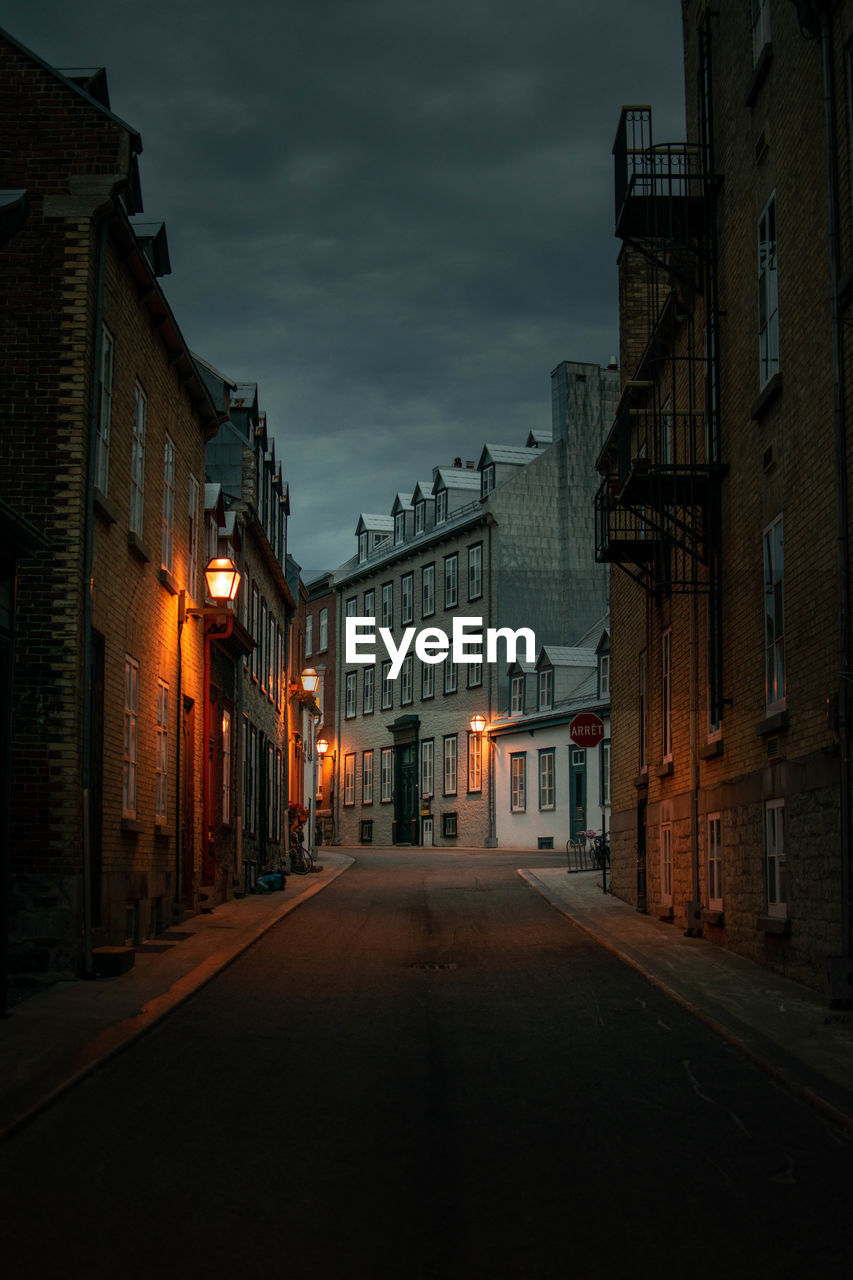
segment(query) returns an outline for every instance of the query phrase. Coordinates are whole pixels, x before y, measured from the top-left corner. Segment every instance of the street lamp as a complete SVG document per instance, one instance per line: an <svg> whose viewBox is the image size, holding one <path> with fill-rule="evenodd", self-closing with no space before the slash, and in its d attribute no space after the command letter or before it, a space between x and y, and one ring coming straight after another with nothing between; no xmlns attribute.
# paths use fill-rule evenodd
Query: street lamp
<svg viewBox="0 0 853 1280"><path fill-rule="evenodd" d="M469 726L471 733L476 736L481 743L485 740L488 745L487 758L488 812L489 829L487 839L487 847L494 847L497 843L495 832L496 821L495 814L493 741L486 733L487 722L483 714L477 713L471 718Z"/></svg>
<svg viewBox="0 0 853 1280"><path fill-rule="evenodd" d="M302 672L300 677L303 690L306 694L315 695L319 687L320 677L316 670L312 667L306 667Z"/></svg>
<svg viewBox="0 0 853 1280"><path fill-rule="evenodd" d="M178 598L178 628L177 751L176 819L174 909L175 920L181 919L180 891L183 851L181 812L181 780L180 749L183 729L182 666L181 637L187 617L201 617L203 621L203 739L206 749L211 735L210 682L210 647L212 638L223 640L233 635L234 613L227 606L235 600L242 576L230 557L215 557L209 561L204 571L207 596L213 603L202 608L188 607L186 590L180 590ZM214 791L206 771L203 792L203 823L202 884L213 884L213 851L212 837L215 808Z"/></svg>
<svg viewBox="0 0 853 1280"><path fill-rule="evenodd" d="M486 720L484 716L478 713L473 716L470 722L470 728L471 732L477 735L482 735L486 727Z"/></svg>

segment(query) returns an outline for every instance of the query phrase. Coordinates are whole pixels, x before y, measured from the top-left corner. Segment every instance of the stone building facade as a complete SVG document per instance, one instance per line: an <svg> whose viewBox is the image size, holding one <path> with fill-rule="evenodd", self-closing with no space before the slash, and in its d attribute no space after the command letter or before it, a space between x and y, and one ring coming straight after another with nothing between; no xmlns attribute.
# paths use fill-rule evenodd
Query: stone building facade
<svg viewBox="0 0 853 1280"><path fill-rule="evenodd" d="M99 947L137 942L172 921L174 910L197 909L201 870L202 722L204 643L199 627L179 623L180 600L204 604L201 552L205 443L220 421L158 282L169 263L163 228L134 227L141 203L137 164L140 136L111 112L103 72L61 74L5 34L0 36L0 128L4 134L5 182L27 192L28 216L4 249L3 378L4 425L0 437L0 489L4 500L48 539L21 574L17 601L11 803L9 821L11 967L48 976L93 968Z"/></svg>
<svg viewBox="0 0 853 1280"><path fill-rule="evenodd" d="M596 546L600 562L610 562L613 666L613 887L625 900L830 994L835 1001L851 1000L850 804L848 767L849 649L849 324L853 254L851 227L850 44L853 20L848 6L756 3L717 11L693 0L683 4L688 142L666 146L653 136L650 108L624 108L614 148L623 382L619 408L599 464Z"/></svg>
<svg viewBox="0 0 853 1280"><path fill-rule="evenodd" d="M473 632L528 629L533 632L534 658L539 646L581 636L606 612L607 574L594 563L590 512L594 484L593 464L616 399L618 371L567 361L553 375L571 387L571 396L557 397L551 436L529 435L523 446L483 445L477 464L457 459L393 498L388 514L361 514L356 530L357 554L334 574L338 603L336 827L343 844L360 842L475 846L496 845L496 796L489 755L469 725L476 714L490 720L508 707L509 687L503 641L499 641L498 661L429 663L410 649L397 678L390 678L391 661L378 636L374 664L348 661L345 639L347 617L376 618L376 627L389 626L397 645L407 629L437 629L451 637L455 619L466 617Z"/></svg>

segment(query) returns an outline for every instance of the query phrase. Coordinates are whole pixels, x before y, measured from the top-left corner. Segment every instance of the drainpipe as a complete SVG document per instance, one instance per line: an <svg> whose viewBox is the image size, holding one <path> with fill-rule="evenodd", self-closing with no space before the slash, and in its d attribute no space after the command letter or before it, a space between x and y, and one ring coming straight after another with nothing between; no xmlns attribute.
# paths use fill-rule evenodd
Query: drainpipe
<svg viewBox="0 0 853 1280"><path fill-rule="evenodd" d="M833 53L830 15L834 5L831 1L814 6L818 9L823 75L828 217L829 277L835 466L838 680L837 705L840 764L840 838L842 909L841 914L842 956L830 959L830 998L832 1004L849 1006L853 1001L853 903L851 899L851 852L849 774L849 533L846 422L843 382L843 339L838 297L839 251L837 148L832 61Z"/></svg>
<svg viewBox="0 0 853 1280"><path fill-rule="evenodd" d="M489 791L488 814L488 833L485 847L496 848L499 844L496 832L495 761L495 747L492 737L488 734L488 775ZM494 586L492 556L493 550L493 528L495 521L491 513L487 512L486 520L488 531L488 572L489 576L488 593L488 617L487 626L490 630L493 625L493 592ZM494 686L495 678L495 664L487 664L489 668L489 684L488 717L490 721L495 710Z"/></svg>
<svg viewBox="0 0 853 1280"><path fill-rule="evenodd" d="M94 518L94 496L97 453L97 431L100 412L99 386L102 351L103 305L106 248L108 232L107 214L103 213L97 226L97 269L93 343L93 368L85 515L84 560L82 580L83 594L83 682L81 741L82 765L82 839L83 887L84 977L94 978L92 946L93 925L90 803L91 799L91 736L92 693L91 682L92 643L91 631L92 621Z"/></svg>

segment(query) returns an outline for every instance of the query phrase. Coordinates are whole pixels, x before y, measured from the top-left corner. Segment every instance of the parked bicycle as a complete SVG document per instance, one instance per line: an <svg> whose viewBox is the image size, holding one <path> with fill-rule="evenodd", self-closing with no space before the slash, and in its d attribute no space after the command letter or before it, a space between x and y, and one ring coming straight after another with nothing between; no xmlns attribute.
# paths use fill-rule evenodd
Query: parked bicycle
<svg viewBox="0 0 853 1280"><path fill-rule="evenodd" d="M307 874L314 869L314 859L302 839L302 830L300 826L295 840L291 833L290 859L291 870L294 874L301 875Z"/></svg>

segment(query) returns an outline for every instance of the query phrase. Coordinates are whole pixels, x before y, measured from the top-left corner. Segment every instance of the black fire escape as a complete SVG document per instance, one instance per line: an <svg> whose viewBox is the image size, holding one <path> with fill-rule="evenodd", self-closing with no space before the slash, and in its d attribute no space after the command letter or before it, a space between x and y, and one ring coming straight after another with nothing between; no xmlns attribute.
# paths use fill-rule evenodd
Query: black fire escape
<svg viewBox="0 0 853 1280"><path fill-rule="evenodd" d="M720 485L725 470L720 453L717 289L714 203L716 191L711 130L709 43L700 41L699 109L700 143L654 144L650 107L624 107L613 151L615 160L616 234L623 242L623 324L648 338L632 377L625 382L616 417L597 465L603 477L595 502L597 562L613 563L633 578L659 603L676 592L708 596L708 672L712 715L721 714Z"/></svg>

